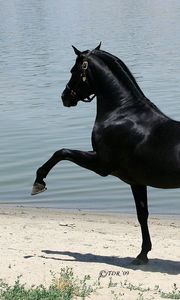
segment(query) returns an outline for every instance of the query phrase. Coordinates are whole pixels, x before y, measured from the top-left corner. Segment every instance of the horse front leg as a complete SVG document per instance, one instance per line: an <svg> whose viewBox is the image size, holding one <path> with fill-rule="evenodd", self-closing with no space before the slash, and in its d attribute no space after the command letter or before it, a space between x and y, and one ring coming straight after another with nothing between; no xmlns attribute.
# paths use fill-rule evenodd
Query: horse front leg
<svg viewBox="0 0 180 300"><path fill-rule="evenodd" d="M137 213L138 220L140 224L141 228L142 236L142 248L140 253L133 262L133 264L137 264L138 265L143 264L147 264L148 260L147 253L151 250L152 246L148 227L148 218L149 212L148 214L147 194L147 188L146 186L142 186L134 185L136 186L131 186L132 191L135 201Z"/></svg>
<svg viewBox="0 0 180 300"><path fill-rule="evenodd" d="M34 195L38 193L42 192L46 190L46 184L44 180L52 168L59 162L63 160L68 160L82 167L90 170L93 171L102 176L107 176L109 173L102 165L99 160L96 152L94 151L83 151L66 149L62 149L57 151L56 151L51 158L38 169L36 173L36 177L31 194Z"/></svg>

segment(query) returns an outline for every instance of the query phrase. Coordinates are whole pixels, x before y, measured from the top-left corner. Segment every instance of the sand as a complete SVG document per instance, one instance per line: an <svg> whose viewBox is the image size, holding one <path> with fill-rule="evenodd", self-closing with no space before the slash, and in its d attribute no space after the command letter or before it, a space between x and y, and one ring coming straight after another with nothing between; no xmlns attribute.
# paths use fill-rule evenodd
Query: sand
<svg viewBox="0 0 180 300"><path fill-rule="evenodd" d="M118 296L118 299L141 299L143 293L143 299L162 299L159 292L157 292L155 286L157 286L165 292L171 292L175 283L180 289L180 217L162 217L150 216L149 221L149 226L153 245L153 249L149 254L149 264L144 266L134 266L129 263L135 258L139 252L141 244L141 237L140 228L135 215L129 216L125 216L118 214L114 214L92 213L84 211L67 211L33 208L25 208L21 207L13 208L0 207L0 248L1 252L0 261L0 278L9 283L13 283L16 279L18 275L22 275L21 282L26 282L27 285L35 284L36 285L43 284L48 286L52 278L51 271L58 274L63 267L72 267L75 274L81 278L85 275L90 274L92 283L99 280L102 288L91 295L90 299L99 300L99 299L106 300L116 299L113 293ZM111 276L113 284L108 287Z"/></svg>

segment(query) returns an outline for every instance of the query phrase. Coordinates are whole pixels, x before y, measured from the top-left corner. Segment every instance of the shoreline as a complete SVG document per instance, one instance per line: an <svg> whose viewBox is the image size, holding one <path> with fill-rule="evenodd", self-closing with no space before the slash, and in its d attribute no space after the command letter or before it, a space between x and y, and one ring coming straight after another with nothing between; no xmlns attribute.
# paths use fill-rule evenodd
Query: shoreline
<svg viewBox="0 0 180 300"><path fill-rule="evenodd" d="M134 212L129 212L129 213L117 211L111 211L99 209L100 210L94 209L86 209L62 208L39 206L20 205L4 204L0 203L0 210L3 209L22 209L31 211L36 210L49 211L49 213L53 212L72 213L79 213L77 212L84 213L94 215L101 215L108 216L113 215L111 216L131 217L137 217L136 210L135 208ZM163 214L153 213L149 212L149 219L153 218L170 219L168 220L172 219L170 218L180 220L180 215L179 211L177 214L171 214L161 213Z"/></svg>
<svg viewBox="0 0 180 300"><path fill-rule="evenodd" d="M152 251L149 254L149 264L142 266L133 266L130 262L136 257L140 250L141 246L141 236L140 227L135 214L126 215L108 213L96 213L83 210L74 211L44 208L14 207L2 207L0 204L0 245L1 251L0 278L11 284L22 274L21 281L29 286L33 284L37 285L41 284L48 286L52 280L51 271L57 275L63 267L73 268L74 274L81 278L86 275L90 275L92 282L97 281L100 274L106 274L106 276L101 276L100 281L102 288L95 293L91 295L90 299L95 300L112 300L112 290L117 294L120 292L125 295L119 299L128 299L133 300L138 298L138 286L141 284L144 290L151 289L145 292L146 298L155 297L155 299L162 299L155 290L155 286L159 285L160 289L164 291L171 291L174 283L179 287L180 279L180 217L162 217L151 215L149 219L149 226L153 247ZM110 276L117 285L109 288L109 284ZM129 289L130 284L134 289Z"/></svg>

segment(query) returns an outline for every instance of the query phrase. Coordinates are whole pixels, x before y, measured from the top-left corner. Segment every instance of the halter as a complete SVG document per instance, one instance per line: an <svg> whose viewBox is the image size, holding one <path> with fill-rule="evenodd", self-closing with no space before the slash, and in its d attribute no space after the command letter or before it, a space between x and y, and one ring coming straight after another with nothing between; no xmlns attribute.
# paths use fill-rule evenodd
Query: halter
<svg viewBox="0 0 180 300"><path fill-rule="evenodd" d="M88 61L83 61L82 68L82 73L80 74L80 78L75 87L76 87L76 90L78 89L77 88L79 85L81 81L82 78L82 81L87 83L88 84L86 73L86 72L88 68ZM66 87L69 91L70 89L70 93L72 97L75 97L77 94L77 90L76 92L75 90L70 88L68 84L67 83ZM87 95L87 100L86 98L80 101L85 102L90 102L94 99L96 95L94 94L92 97L88 96Z"/></svg>

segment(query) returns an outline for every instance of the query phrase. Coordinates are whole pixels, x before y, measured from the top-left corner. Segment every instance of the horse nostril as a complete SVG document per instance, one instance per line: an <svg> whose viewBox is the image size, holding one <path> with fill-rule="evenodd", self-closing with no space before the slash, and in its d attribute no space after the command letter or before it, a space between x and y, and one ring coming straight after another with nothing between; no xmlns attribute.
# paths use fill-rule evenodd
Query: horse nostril
<svg viewBox="0 0 180 300"><path fill-rule="evenodd" d="M64 92L61 94L61 98L63 101L65 97Z"/></svg>

